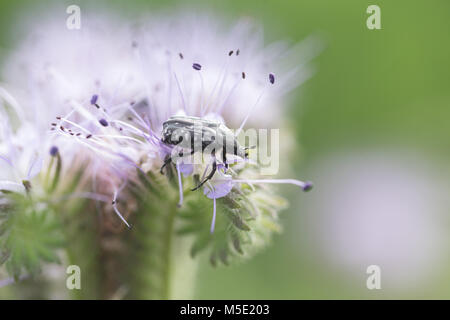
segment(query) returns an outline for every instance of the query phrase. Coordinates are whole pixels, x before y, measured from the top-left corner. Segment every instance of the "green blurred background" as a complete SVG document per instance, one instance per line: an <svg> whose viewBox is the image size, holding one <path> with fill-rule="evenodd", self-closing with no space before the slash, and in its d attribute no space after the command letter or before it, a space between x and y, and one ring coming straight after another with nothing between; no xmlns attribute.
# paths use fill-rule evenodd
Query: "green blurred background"
<svg viewBox="0 0 450 320"><path fill-rule="evenodd" d="M237 266L214 269L206 261L202 262L195 298L210 299L229 299L394 298L450 298L450 276L447 245L450 222L446 219L448 163L450 155L450 4L449 0L416 1L356 0L282 1L254 0L188 1L143 1L107 1L101 4L131 14L136 10L154 10L181 6L220 12L231 20L244 16L251 16L261 21L265 28L267 43L281 38L297 42L312 34L318 35L325 44L325 50L312 62L317 72L310 80L294 93L296 102L289 108L301 152L291 159L298 177L316 180L316 189L310 194L298 195L287 187L286 191L291 195L291 209L282 214L284 233L275 237L273 245L249 262ZM334 248L324 249L319 240L323 238L308 227L315 214L313 210L318 204L325 208L330 194L321 193L327 180L321 176L326 170L318 164L323 163L333 172L333 159L338 153L344 160L366 152L377 154L384 161L389 162L390 153L406 161L421 158L416 170L434 171L429 177L431 195L444 192L432 210L443 214L437 217L424 209L423 216L432 216L430 225L440 224L439 245L431 245L438 258L426 261L430 257L418 255L417 260L426 265L427 272L421 283L417 280L422 273L411 273L411 278L392 286L382 280L382 290L367 290L365 283L367 277L365 267L357 268L348 267L346 258L328 255ZM22 22L16 20L16 12L52 5L50 1L8 1L0 0L0 59L14 43L11 27ZM368 30L366 26L366 9L372 3L381 7L381 30ZM395 246L399 252L393 251L394 264L400 261L394 257L404 252L401 246ZM411 265L398 266L406 275L411 271ZM331 223L328 228L316 232L334 233ZM83 2L72 0L57 3L78 4L82 6ZM416 178L412 179L420 185L424 178ZM343 180L336 190L347 186ZM384 231L382 226L379 232L382 239ZM355 192L355 199L364 196ZM338 214L330 207L330 214ZM350 246L348 252L357 252ZM389 250L390 242L384 245ZM361 192L371 191L363 188Z"/></svg>

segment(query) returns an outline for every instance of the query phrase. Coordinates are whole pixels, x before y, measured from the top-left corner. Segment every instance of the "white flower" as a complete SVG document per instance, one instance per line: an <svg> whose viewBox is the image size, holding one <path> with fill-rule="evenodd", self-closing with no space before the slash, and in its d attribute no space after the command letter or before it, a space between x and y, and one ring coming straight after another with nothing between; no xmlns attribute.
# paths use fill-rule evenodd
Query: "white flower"
<svg viewBox="0 0 450 320"><path fill-rule="evenodd" d="M28 106L27 114L32 114L40 130L46 126L55 134L50 136L60 141L61 137L71 139L57 144L64 158L79 157L83 150L92 150L96 154L90 154L94 176L110 183L114 210L123 219L116 205L118 196L127 181L134 178L134 169L155 170L160 168L165 157L173 148L161 142L161 126L170 116L182 114L222 121L228 128L239 128L238 132L247 124L259 127L275 126L279 119L286 93L309 77L310 71L306 64L311 57L311 44L298 46L290 51L285 44L278 43L265 47L261 30L247 18L228 31L216 16L191 16L184 14L146 17L136 28L122 24L115 17L91 16L84 18L82 28L76 31L63 28L58 20L53 20L34 30L7 64L5 77L8 82L25 90L19 97L21 103ZM212 180L204 191L213 199L227 194ZM195 166L192 171L205 175L207 165ZM183 196L181 173L178 169L181 205ZM299 53L303 54L304 62L293 61L292 57L299 57ZM302 182L295 182L302 185L305 190L310 188ZM234 183L252 183L237 179ZM223 191L210 191L216 187ZM218 170L225 174L225 167ZM273 183L293 181L279 181L272 180ZM264 182L255 179L254 183Z"/></svg>
<svg viewBox="0 0 450 320"><path fill-rule="evenodd" d="M30 163L36 157L41 161L48 153L51 146L56 145L68 164L75 158L88 156L85 140L87 136L97 134L106 136L110 132L100 122L108 121L110 116L118 117L125 112L124 105L128 105L143 89L143 81L137 78L140 74L136 69L133 56L131 30L123 27L119 18L114 16L95 15L90 18L84 16L82 29L76 31L68 30L59 14L55 11L45 17L31 18L33 22L26 32L27 36L5 62L2 78L8 85L8 92L4 89L1 96L8 106L15 105L18 121L17 128L4 128L11 137L4 135L0 141L0 150L5 153L4 158L11 161L10 157L14 156L21 161L14 163L17 172L14 180L20 184L20 179L29 178ZM91 140L97 142L95 158L108 159L107 164L116 165L118 157L123 162L120 156L101 151L103 142ZM0 177L10 172L7 161L2 161L0 168ZM98 102L105 108L97 108L90 102L94 94L99 95ZM9 125L9 117L2 115L3 128ZM129 157L134 151L121 148ZM35 164L31 173L36 174L37 168ZM116 140L112 140L109 144L109 149ZM13 146L17 150L10 155ZM67 137L74 138L67 141Z"/></svg>
<svg viewBox="0 0 450 320"><path fill-rule="evenodd" d="M279 124L279 115L284 104L285 93L298 85L308 77L310 70L305 66L292 61L291 57L299 54L300 49L311 49L312 44L300 46L290 52L286 46L279 43L265 47L263 41L261 29L249 20L243 20L230 31L226 30L217 17L180 15L173 19L161 18L148 19L148 23L144 24L143 31L136 41L136 52L142 67L147 86L148 110L140 110L148 120L149 135L158 136L161 131L163 122L173 115L182 115L195 116L225 123L227 127L238 128L237 135L246 123L260 128ZM233 184L244 183L293 183L299 185L307 192L313 185L292 179L278 180L245 180L233 179L224 166L219 164L217 173L204 189L205 195L215 201L229 193ZM204 177L211 168L209 160L206 164L196 165L189 172ZM186 173L182 166L177 162L178 177L180 192L180 206L183 200L181 172ZM164 155L168 153L160 150L159 154ZM157 147L159 141L151 141ZM214 217L211 230L214 230ZM163 149L168 146L159 144ZM310 56L301 63L306 63Z"/></svg>
<svg viewBox="0 0 450 320"><path fill-rule="evenodd" d="M149 115L155 131L160 129L162 122L182 109L187 115L203 117L209 113L223 118L229 128L238 128L250 109L264 93L258 104L256 111L249 120L249 125L261 127L277 124L284 105L285 93L298 85L309 77L311 70L306 64L311 57L306 51L311 49L312 43L300 45L290 49L285 43L276 43L266 47L263 40L262 28L249 19L244 19L230 29L216 16L179 14L174 16L149 17L142 25L140 34L135 37L136 55L141 65L142 77L146 80L147 96L150 106ZM276 83L271 86L268 78L271 73L276 75ZM305 60L299 62L294 60L294 55L297 59L303 58L300 54L304 54Z"/></svg>
<svg viewBox="0 0 450 320"><path fill-rule="evenodd" d="M186 14L147 17L130 37L129 45L121 59L125 64L130 66L130 72L137 74L129 78L138 79L143 87L142 95L137 95L114 109L122 111L112 116L110 106L102 93L93 91L102 101L98 104L100 108L108 110L109 118L107 123L115 123L115 129L124 146L126 140L133 144L132 149L137 147L131 137L144 138L148 143L140 154L146 157L146 161L156 160L156 167L161 164L161 150L160 135L163 122L173 115L183 114L222 121L230 128L240 128L248 118L248 124L259 127L265 127L277 124L284 100L284 94L306 79L311 71L304 65L312 55L306 54L305 61L294 63L290 57L309 46L297 46L295 50L289 52L285 45L278 43L264 48L261 29L257 27L249 20L243 20L229 32L215 16L190 16ZM89 125L97 125L98 117L92 116L96 108L86 108L92 114L85 117L92 120ZM114 146L108 151L125 154ZM152 163L145 162L145 168L152 167ZM134 81L126 85L133 87ZM285 64L290 62L289 69ZM115 145L109 140L108 144Z"/></svg>
<svg viewBox="0 0 450 320"><path fill-rule="evenodd" d="M35 129L30 122L24 122L17 128L13 128L13 123L19 121L23 115L23 111L12 96L2 87L0 87L0 190L4 190L20 192L24 191L28 187L27 183L39 173L42 167L43 159L39 151L43 144L38 138L39 136Z"/></svg>

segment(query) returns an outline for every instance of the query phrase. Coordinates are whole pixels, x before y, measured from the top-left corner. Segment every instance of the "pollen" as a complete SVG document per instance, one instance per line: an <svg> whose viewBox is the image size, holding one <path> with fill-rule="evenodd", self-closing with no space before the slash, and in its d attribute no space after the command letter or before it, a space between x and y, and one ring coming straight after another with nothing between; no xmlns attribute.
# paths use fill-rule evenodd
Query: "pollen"
<svg viewBox="0 0 450 320"><path fill-rule="evenodd" d="M54 157L55 156L58 154L58 147L54 146L53 145L50 149L50 155Z"/></svg>
<svg viewBox="0 0 450 320"><path fill-rule="evenodd" d="M313 183L309 181L307 181L303 187L303 191L308 192L306 191L310 191L313 187Z"/></svg>
<svg viewBox="0 0 450 320"><path fill-rule="evenodd" d="M273 73L270 73L269 76L269 80L271 84L274 84L275 80L275 77Z"/></svg>
<svg viewBox="0 0 450 320"><path fill-rule="evenodd" d="M106 121L108 120L106 120L102 118L102 119L99 120L99 122L102 126L106 127L110 124Z"/></svg>
<svg viewBox="0 0 450 320"><path fill-rule="evenodd" d="M198 71L200 71L202 67L199 63L195 63L192 65L193 69L194 69Z"/></svg>
<svg viewBox="0 0 450 320"><path fill-rule="evenodd" d="M90 102L92 104L90 105L94 105L96 104L98 99L98 95L96 94L94 94L91 98Z"/></svg>

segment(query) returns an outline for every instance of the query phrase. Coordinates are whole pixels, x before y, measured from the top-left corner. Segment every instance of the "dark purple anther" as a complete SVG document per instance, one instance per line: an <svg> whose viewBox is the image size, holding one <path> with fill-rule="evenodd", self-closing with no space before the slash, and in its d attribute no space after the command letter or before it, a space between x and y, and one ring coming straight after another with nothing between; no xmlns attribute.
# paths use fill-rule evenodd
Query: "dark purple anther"
<svg viewBox="0 0 450 320"><path fill-rule="evenodd" d="M55 156L58 154L58 148L56 146L52 146L50 149L50 155L54 157Z"/></svg>
<svg viewBox="0 0 450 320"><path fill-rule="evenodd" d="M92 104L90 105L94 105L96 104L98 99L98 95L96 94L94 94L91 98L90 102Z"/></svg>
<svg viewBox="0 0 450 320"><path fill-rule="evenodd" d="M275 80L275 77L273 73L270 73L269 76L269 80L271 84L274 84Z"/></svg>
<svg viewBox="0 0 450 320"><path fill-rule="evenodd" d="M229 51L228 55L230 56L235 52L232 50L230 51Z"/></svg>
<svg viewBox="0 0 450 320"><path fill-rule="evenodd" d="M303 191L308 192L306 191L310 191L313 187L313 183L309 181L307 181L303 187Z"/></svg>
<svg viewBox="0 0 450 320"><path fill-rule="evenodd" d="M99 120L99 122L102 126L107 127L109 125L107 121L108 120L106 120L102 118L102 119Z"/></svg>
<svg viewBox="0 0 450 320"><path fill-rule="evenodd" d="M237 49L236 54L237 57L240 53L240 49Z"/></svg>
<svg viewBox="0 0 450 320"><path fill-rule="evenodd" d="M200 71L202 66L200 64L196 63L194 63L192 67L194 67L192 68L198 71Z"/></svg>

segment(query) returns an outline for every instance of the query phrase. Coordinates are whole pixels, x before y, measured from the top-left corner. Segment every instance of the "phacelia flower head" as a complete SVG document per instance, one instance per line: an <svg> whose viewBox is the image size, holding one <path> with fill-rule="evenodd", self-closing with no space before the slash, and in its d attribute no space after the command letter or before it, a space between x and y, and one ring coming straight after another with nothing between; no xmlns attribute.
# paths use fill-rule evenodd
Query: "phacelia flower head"
<svg viewBox="0 0 450 320"><path fill-rule="evenodd" d="M238 130L230 135L237 136L245 126L266 127L276 125L284 100L284 94L307 78L309 69L292 67L290 72L283 73L282 63L287 55L286 47L279 44L265 47L259 30L249 21L243 21L229 32L212 17L193 18L184 15L173 19L163 19L153 18L143 22L138 30L133 36L129 50L133 53L132 60L137 65L138 79L142 79L145 88L137 98L117 107L115 115L109 111L106 118L91 117L91 122L83 123L83 127L96 126L100 129L83 141L92 149L122 158L124 164L145 172L151 171L169 173L162 170L166 166L172 164L166 161L179 152L179 148L164 141L163 136L164 123L172 116L201 119L206 122L217 123L224 131L234 127ZM256 220L270 212L270 219L274 218L272 203L261 209L250 200L249 191L256 194L266 194L266 199L271 197L266 188L259 185L286 183L296 184L304 191L310 190L313 184L292 179L263 179L253 173L253 179L245 178L246 164L233 167L236 162L248 162L246 158L226 160L215 153L204 155L201 163L192 163L182 158L173 162L173 179L177 181L179 197L178 206L182 207L186 197L188 202L191 195L185 191L186 186L193 191L202 186L204 197L213 203L213 217L208 230L213 233L216 227L218 206L223 209L230 201L252 213L248 218ZM102 93L95 93L88 99L95 108L86 108L92 113L109 107L100 102ZM218 205L219 198L225 200ZM123 219L115 206L116 213Z"/></svg>
<svg viewBox="0 0 450 320"><path fill-rule="evenodd" d="M43 158L39 148L43 146L37 138L38 133L34 127L28 122L23 122L15 129L12 124L19 121L23 116L23 111L20 107L17 102L5 89L0 87L0 190L8 191L23 192L30 186L30 182L41 170L43 163ZM11 115L7 114L9 110Z"/></svg>
<svg viewBox="0 0 450 320"><path fill-rule="evenodd" d="M47 16L27 19L33 23L38 23L39 27L32 26L27 30L25 39L19 43L18 48L6 59L1 77L8 85L8 91L3 90L1 96L10 109L13 105L19 111L17 128L10 129L16 138L22 140L20 148L23 154L17 157L25 164L13 163L21 168L20 180L29 178L27 172L35 174L38 166L33 164L32 171L27 167L32 160L41 163L44 159L54 155L55 147L64 161L65 177L83 162L89 161L85 174L108 182L110 186L106 188L111 197L127 178L123 169L138 161L137 148L130 148L133 144L143 142L127 137L110 138L116 136L116 129L122 130L122 125L114 120L124 118L132 101L141 99L145 87L135 62L132 44L131 27L123 24L123 20L111 14L95 14L83 17L82 27L77 31L67 29L59 11L52 12ZM9 165L9 157L5 156L4 165ZM2 117L7 126L10 122ZM5 144L2 148L11 148ZM110 178L112 171L115 178ZM129 130L128 125L123 130Z"/></svg>
<svg viewBox="0 0 450 320"><path fill-rule="evenodd" d="M74 161L80 158L89 162L93 185L101 185L99 190L94 189L94 199L104 199L100 196L108 192L112 209L126 225L130 225L121 212L119 199L128 186L138 184L140 175L150 176L161 171L167 176L167 187L178 186L178 204L180 211L206 201L201 215L187 222L202 226L205 216L203 211L211 205L212 219L208 216L207 235L197 233L198 241L211 241L212 252L211 259L227 262L229 256L246 251L243 247L266 242L262 239L277 230L277 211L286 205L270 191L267 184L286 183L296 184L306 191L312 187L311 183L290 179L263 179L258 173L257 166L248 159L249 146L238 146L238 136L247 127L265 128L279 125L285 102L285 94L309 77L308 57L299 65L290 58L309 47L304 44L290 49L283 43L264 45L261 29L249 19L242 20L230 29L214 16L179 15L145 17L129 26L115 23L114 18L84 19L80 32L72 32L51 23L32 33L14 58L6 73L12 84L26 83L27 94L19 97L24 103L34 105L35 112L45 107L53 109L44 115L49 135L52 139L49 148L51 157L55 152ZM201 162L174 158L185 146L168 143L164 138L165 122L175 116L190 138L199 138L203 144L205 136L194 129L197 121L236 142L234 150L205 152L205 145L191 153L200 154ZM35 56L29 54L31 47L41 53ZM230 240L235 252L230 252ZM19 76L26 73L26 78Z"/></svg>

